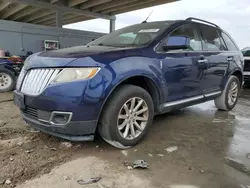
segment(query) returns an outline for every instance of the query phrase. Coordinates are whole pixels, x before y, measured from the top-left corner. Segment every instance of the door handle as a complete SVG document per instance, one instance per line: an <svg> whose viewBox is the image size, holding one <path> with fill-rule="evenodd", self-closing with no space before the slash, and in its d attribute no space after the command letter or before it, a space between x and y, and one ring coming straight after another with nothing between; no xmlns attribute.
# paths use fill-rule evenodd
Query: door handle
<svg viewBox="0 0 250 188"><path fill-rule="evenodd" d="M207 63L209 61L206 59L202 59L198 60L198 63Z"/></svg>
<svg viewBox="0 0 250 188"><path fill-rule="evenodd" d="M233 59L233 57L229 57L228 56L227 61L232 61Z"/></svg>

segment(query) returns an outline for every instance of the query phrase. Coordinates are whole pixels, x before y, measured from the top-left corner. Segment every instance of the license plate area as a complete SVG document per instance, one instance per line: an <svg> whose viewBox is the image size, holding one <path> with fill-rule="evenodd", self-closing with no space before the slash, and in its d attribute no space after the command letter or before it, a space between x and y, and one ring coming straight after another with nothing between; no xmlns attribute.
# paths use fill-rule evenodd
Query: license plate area
<svg viewBox="0 0 250 188"><path fill-rule="evenodd" d="M21 93L14 92L14 104L20 108L21 109L25 109L25 99L23 94Z"/></svg>

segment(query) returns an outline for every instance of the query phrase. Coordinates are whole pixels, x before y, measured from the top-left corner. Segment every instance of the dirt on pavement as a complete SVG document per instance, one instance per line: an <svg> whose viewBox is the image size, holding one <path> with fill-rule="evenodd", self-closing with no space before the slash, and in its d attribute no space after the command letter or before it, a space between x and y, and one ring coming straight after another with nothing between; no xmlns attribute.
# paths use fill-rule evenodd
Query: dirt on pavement
<svg viewBox="0 0 250 188"><path fill-rule="evenodd" d="M217 111L212 102L205 103L165 115L157 116L145 140L135 147L130 149L121 151L112 147L98 139L93 142L83 143L69 143L64 140L35 131L26 125L21 118L19 110L14 106L11 93L0 94L0 187L7 188L15 186L23 188L38 188L47 187L70 188L79 187L76 182L77 179L99 176L104 178L98 183L88 187L123 188L133 187L166 188L248 188L250 181L248 170L250 166L250 161L247 157L250 149L245 147L250 143L249 111L250 107L250 91L243 92L243 93L235 110L229 113ZM124 161L133 161L138 159L145 159L149 164L149 170L129 170L123 165ZM7 179L11 181L11 185L3 184ZM70 177L70 180L64 180L63 175Z"/></svg>
<svg viewBox="0 0 250 188"><path fill-rule="evenodd" d="M68 160L72 154L73 148L69 149L62 146L59 150L60 143L63 141L57 138L46 135L47 134L38 133L32 129L29 128L26 124L21 118L19 110L14 106L13 102L12 93L6 93L4 94L0 94L0 170L0 187L9 187L9 185L2 185L6 180L10 180L12 185L19 183L32 178L38 175L50 172L53 167Z"/></svg>

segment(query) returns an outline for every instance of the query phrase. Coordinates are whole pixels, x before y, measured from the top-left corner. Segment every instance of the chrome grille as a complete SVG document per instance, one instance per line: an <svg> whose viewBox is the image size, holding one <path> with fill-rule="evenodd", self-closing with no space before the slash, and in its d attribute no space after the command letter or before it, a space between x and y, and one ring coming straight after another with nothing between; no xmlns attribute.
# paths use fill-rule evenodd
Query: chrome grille
<svg viewBox="0 0 250 188"><path fill-rule="evenodd" d="M20 90L21 84L23 80L25 75L25 71L24 68L23 68L20 73L17 80L16 87L17 90Z"/></svg>
<svg viewBox="0 0 250 188"><path fill-rule="evenodd" d="M51 82L58 74L61 71L58 69L32 69L34 70L30 70L26 75L23 81L22 87L21 88L21 92L28 95L39 95Z"/></svg>

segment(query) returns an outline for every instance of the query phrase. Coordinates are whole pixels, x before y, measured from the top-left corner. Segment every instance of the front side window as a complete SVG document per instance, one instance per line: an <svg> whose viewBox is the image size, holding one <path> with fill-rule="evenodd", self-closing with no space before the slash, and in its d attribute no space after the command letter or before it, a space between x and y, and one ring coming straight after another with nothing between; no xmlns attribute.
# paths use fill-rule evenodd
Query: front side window
<svg viewBox="0 0 250 188"><path fill-rule="evenodd" d="M226 44L228 50L231 51L238 51L238 49L235 45L233 41L232 41L228 35L223 32L222 31L222 36Z"/></svg>
<svg viewBox="0 0 250 188"><path fill-rule="evenodd" d="M204 25L200 25L200 27L202 38L203 50L206 51L219 51L224 50L223 44L221 42L220 37L216 28L210 26Z"/></svg>
<svg viewBox="0 0 250 188"><path fill-rule="evenodd" d="M189 44L187 49L183 49L186 51L200 51L202 50L202 46L200 38L196 30L193 25L194 24L184 24L175 29L173 32L168 35L162 44L162 45L166 44L170 42L169 40L171 40L172 45L178 45L178 43L181 41L177 40L182 38L185 37L188 41L187 43ZM173 41L172 42L171 38L174 37L174 39L178 39ZM158 50L163 51L165 50L161 48ZM175 42L176 44L174 44Z"/></svg>
<svg viewBox="0 0 250 188"><path fill-rule="evenodd" d="M147 23L139 24L131 26L115 31L96 40L88 44L88 45L99 46L105 46L124 47L128 47L132 46L137 47L147 45L151 43L155 38L167 29L172 23L173 22L154 22L150 23Z"/></svg>

